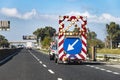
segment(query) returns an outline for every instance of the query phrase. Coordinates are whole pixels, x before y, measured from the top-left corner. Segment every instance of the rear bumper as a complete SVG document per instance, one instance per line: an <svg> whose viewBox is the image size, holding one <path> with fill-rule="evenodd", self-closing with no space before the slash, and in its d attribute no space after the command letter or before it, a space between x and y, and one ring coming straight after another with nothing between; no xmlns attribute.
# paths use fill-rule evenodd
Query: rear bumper
<svg viewBox="0 0 120 80"><path fill-rule="evenodd" d="M64 57L62 60L63 62L72 63L80 63L84 61L84 59L72 58L68 58Z"/></svg>

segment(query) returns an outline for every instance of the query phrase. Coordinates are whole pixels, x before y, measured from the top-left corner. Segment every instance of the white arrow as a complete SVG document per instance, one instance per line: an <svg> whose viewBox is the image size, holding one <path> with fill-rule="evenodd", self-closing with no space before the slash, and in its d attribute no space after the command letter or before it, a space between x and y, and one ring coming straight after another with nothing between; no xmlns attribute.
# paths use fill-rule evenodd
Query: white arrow
<svg viewBox="0 0 120 80"><path fill-rule="evenodd" d="M67 51L73 50L75 48L73 47L79 40L78 39L71 45L70 43L68 46Z"/></svg>

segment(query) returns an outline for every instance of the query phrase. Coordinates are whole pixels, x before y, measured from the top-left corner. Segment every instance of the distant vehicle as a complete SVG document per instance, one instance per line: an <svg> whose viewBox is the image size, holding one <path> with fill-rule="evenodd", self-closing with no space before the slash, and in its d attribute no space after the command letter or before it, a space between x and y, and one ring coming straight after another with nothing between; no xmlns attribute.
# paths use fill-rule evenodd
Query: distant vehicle
<svg viewBox="0 0 120 80"><path fill-rule="evenodd" d="M17 47L23 49L24 47L24 45L17 45Z"/></svg>
<svg viewBox="0 0 120 80"><path fill-rule="evenodd" d="M120 42L118 45L118 48L120 48Z"/></svg>
<svg viewBox="0 0 120 80"><path fill-rule="evenodd" d="M33 45L33 43L31 42L27 42L26 45L27 50L28 49L32 49Z"/></svg>
<svg viewBox="0 0 120 80"><path fill-rule="evenodd" d="M54 60L55 58L56 53L57 55L57 45L55 44L51 44L49 51L49 56L50 60Z"/></svg>

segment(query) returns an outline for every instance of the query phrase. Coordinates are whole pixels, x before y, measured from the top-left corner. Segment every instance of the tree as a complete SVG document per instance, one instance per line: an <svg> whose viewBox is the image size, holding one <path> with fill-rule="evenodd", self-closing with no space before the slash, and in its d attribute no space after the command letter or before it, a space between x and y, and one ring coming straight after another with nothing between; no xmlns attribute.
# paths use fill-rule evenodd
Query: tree
<svg viewBox="0 0 120 80"><path fill-rule="evenodd" d="M106 24L106 28L107 34L106 39L108 40L105 40L109 42L107 42L108 44L108 46L109 44L112 50L113 47L116 48L118 43L120 43L120 26L114 22L110 22L110 24Z"/></svg>
<svg viewBox="0 0 120 80"><path fill-rule="evenodd" d="M88 28L88 32L87 36L88 34L88 39L96 39L97 38L97 34L93 31L91 32Z"/></svg>
<svg viewBox="0 0 120 80"><path fill-rule="evenodd" d="M44 48L48 48L50 44L51 40L51 38L49 37L45 37L43 41L42 40L42 45Z"/></svg>
<svg viewBox="0 0 120 80"><path fill-rule="evenodd" d="M8 41L4 36L0 35L0 47L9 47L9 42Z"/></svg>
<svg viewBox="0 0 120 80"><path fill-rule="evenodd" d="M97 35L94 31L90 31L88 28L87 31L88 29L87 38L88 45L89 47L94 46L101 48L105 47L104 46L104 44L101 40L97 39Z"/></svg>
<svg viewBox="0 0 120 80"><path fill-rule="evenodd" d="M90 31L88 27L87 32L87 52L89 57L92 55L90 54L92 51L92 47L95 47L100 49L104 47L104 45L103 41L102 41L98 39L97 40L97 35L94 31Z"/></svg>
<svg viewBox="0 0 120 80"><path fill-rule="evenodd" d="M41 38L41 41L43 41L45 37L53 37L56 31L55 29L49 26L44 27L46 28L39 28L35 31L32 33L37 36L37 39Z"/></svg>
<svg viewBox="0 0 120 80"><path fill-rule="evenodd" d="M47 26L44 28L39 28L35 31L32 33L37 36L37 42L39 42L39 38L41 38L42 45L46 47L47 46L49 46L50 42L52 39L52 38L56 32L56 31L53 27Z"/></svg>
<svg viewBox="0 0 120 80"><path fill-rule="evenodd" d="M45 33L44 35L44 29L42 28L38 28L37 30L32 33L37 36L37 40L38 40L40 37L42 41L44 38ZM39 41L37 41L37 42L38 42Z"/></svg>

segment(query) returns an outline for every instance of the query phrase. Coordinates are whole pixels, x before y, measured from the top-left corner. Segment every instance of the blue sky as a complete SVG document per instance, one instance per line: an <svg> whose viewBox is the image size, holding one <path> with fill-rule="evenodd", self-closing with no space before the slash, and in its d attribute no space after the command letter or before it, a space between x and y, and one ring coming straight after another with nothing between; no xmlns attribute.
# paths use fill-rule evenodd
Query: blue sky
<svg viewBox="0 0 120 80"><path fill-rule="evenodd" d="M11 22L11 27L10 31L0 31L0 34L4 35L9 41L18 41L22 40L22 36L25 35L30 35L38 28L40 28L46 26L51 26L55 28L56 29L58 29L59 24L58 23L58 16L61 15L80 15L87 16L88 18L88 22L87 27L90 28L91 31L95 31L97 33L97 37L103 41L106 35L105 29L105 25L106 23L110 23L112 21L117 22L115 23L120 24L120 9L119 11L120 5L119 6L120 0L0 0L0 20L10 20Z"/></svg>

